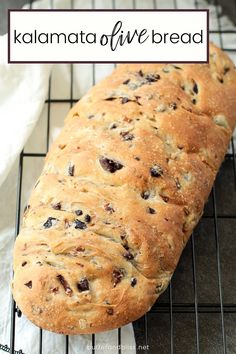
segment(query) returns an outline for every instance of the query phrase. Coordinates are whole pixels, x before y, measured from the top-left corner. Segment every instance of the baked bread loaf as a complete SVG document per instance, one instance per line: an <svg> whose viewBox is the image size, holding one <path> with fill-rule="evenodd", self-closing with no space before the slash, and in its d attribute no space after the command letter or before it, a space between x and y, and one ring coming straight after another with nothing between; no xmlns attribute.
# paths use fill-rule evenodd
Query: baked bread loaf
<svg viewBox="0 0 236 354"><path fill-rule="evenodd" d="M72 108L65 121L65 126L48 153L43 171L33 191L24 215L23 224L14 249L14 279L12 288L15 301L24 314L35 324L47 330L67 334L93 333L119 327L138 318L147 312L169 283L182 251L193 229L201 216L217 172L224 157L236 120L236 75L234 65L228 57L214 45L210 45L210 63L202 65L128 64L118 66L110 76L95 86Z"/></svg>

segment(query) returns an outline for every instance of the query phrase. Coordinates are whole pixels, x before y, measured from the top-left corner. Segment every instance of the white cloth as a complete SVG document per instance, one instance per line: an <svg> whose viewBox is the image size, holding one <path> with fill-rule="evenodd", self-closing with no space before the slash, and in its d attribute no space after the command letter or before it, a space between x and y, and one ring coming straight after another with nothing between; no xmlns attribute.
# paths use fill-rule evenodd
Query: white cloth
<svg viewBox="0 0 236 354"><path fill-rule="evenodd" d="M11 295L9 284L12 276L12 249L14 241L14 230L16 202L16 189L18 162L14 162L27 141L26 151L37 152L45 151L45 140L42 135L46 136L47 109L44 105L44 101L47 96L49 75L52 69L52 77L51 98L70 98L70 69L68 65L58 65L54 66L37 64L29 65L8 65L6 56L7 50L6 36L1 36L0 41L0 150L0 196L0 210L1 214L0 223L0 339L0 353L2 353L1 345L10 345L10 327ZM39 329L32 324L23 316L19 320L16 315L15 350L27 354L38 354L39 336ZM39 174L42 167L42 161L37 158L24 160L24 165L21 210L26 203L31 189ZM93 84L91 65L74 65L74 97L79 98ZM64 353L65 343L65 337L48 332L43 330L43 354L57 354ZM101 349L96 349L96 353L117 353L117 330L96 335L96 344ZM54 139L62 125L64 117L70 105L51 105L51 117L52 115L50 141ZM70 354L78 354L91 353L91 335L70 337L69 344ZM132 324L122 328L121 334L123 349L122 354L131 354L136 352ZM55 8L69 8L72 2L68 0L42 0L34 3L33 8L50 8L51 4ZM113 65L96 65L95 75L96 81L111 71ZM218 24L215 7L210 6L210 29L218 29ZM236 47L234 34L223 35L223 47ZM154 0L136 0L136 8L152 8ZM112 0L96 0L94 5L98 8L112 8ZM92 1L74 0L74 8L87 8L92 7ZM116 0L116 8L132 8L133 0ZM173 0L156 0L157 8L173 8ZM184 0L177 0L178 8L194 8L194 1ZM223 29L235 29L228 19L221 16L220 21ZM210 38L220 46L220 36L216 34ZM199 1L199 8L207 7L205 2ZM236 63L236 57L232 56ZM220 6L217 11L221 11Z"/></svg>
<svg viewBox="0 0 236 354"><path fill-rule="evenodd" d="M1 153L0 164L0 185L4 181L17 157L19 153L25 144L37 121L41 112L48 89L48 82L51 65L30 65L24 64L6 65L7 59L7 35L0 38L0 115L1 119L0 140L0 149Z"/></svg>

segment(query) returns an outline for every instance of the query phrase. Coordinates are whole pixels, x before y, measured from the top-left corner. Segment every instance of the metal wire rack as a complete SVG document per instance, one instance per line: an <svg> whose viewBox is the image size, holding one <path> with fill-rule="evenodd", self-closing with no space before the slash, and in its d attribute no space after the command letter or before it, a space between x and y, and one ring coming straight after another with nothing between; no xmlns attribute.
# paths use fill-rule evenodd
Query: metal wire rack
<svg viewBox="0 0 236 354"><path fill-rule="evenodd" d="M225 245L229 245L232 239L232 233L235 237L236 205L235 193L236 185L236 173L235 146L232 138L230 148L216 181L200 224L193 234L184 252L174 277L165 293L145 316L134 323L134 327L137 345L137 352L142 353L179 354L184 353L211 354L216 353L231 354L236 353L236 332L236 297L234 292L227 294L227 284L225 280L228 267L232 273L232 261L224 252ZM46 151L49 146L50 124L53 104L68 103L71 107L80 97L75 98L73 90L74 66L70 64L70 99L53 99L51 77L49 83L48 97L45 102L47 109L47 120ZM23 150L20 155L19 162L15 236L19 233L20 225L23 173L24 163L29 158L41 158L45 156L44 152L39 153L27 152ZM213 4L217 17L217 29L211 30L210 35L217 35L221 48L228 52L236 53L236 48L224 47L224 34L236 34L235 29L226 29L222 27L218 4L218 0L213 0ZM20 317L21 313L12 299L10 346L10 353L15 354L15 340L16 316ZM43 354L43 330L39 328L38 354ZM69 344L70 338L66 335L65 347L61 349L61 353L69 354ZM123 353L121 348L122 340L121 329L118 329L118 354ZM94 85L96 76L96 65L92 65L92 80ZM195 0L189 5L196 9L200 8L199 2ZM140 1L131 0L134 9L139 7ZM181 8L177 0L173 0L173 9ZM151 0L153 9L158 9L158 1ZM115 10L119 0L112 0L112 6ZM202 261L201 252L205 257L204 261L205 267L201 265ZM209 265L210 276L204 276ZM92 334L92 345L94 346L96 337ZM222 263L224 271L225 278L222 278ZM95 0L92 0L92 7L95 8ZM96 352L95 348L91 348L92 353ZM75 1L71 0L71 9ZM230 286L236 288L236 282ZM236 9L236 0L232 0L234 4ZM216 319L216 323L212 320L212 316ZM51 0L51 6L53 9L53 0ZM33 0L30 4L31 8Z"/></svg>

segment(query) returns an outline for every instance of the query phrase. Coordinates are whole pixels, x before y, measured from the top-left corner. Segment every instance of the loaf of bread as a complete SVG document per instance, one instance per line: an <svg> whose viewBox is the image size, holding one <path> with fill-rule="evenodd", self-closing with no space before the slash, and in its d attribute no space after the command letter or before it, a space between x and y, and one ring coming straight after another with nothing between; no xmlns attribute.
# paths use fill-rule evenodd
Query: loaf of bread
<svg viewBox="0 0 236 354"><path fill-rule="evenodd" d="M173 65L167 64L127 64L118 66L110 76L91 89L70 111L65 121L65 126L48 153L43 171L33 191L24 215L23 224L14 248L14 278L12 288L15 301L24 314L38 326L51 331L67 334L94 333L122 326L138 318L147 312L167 286L175 269L182 251L201 215L217 172L224 157L236 120L236 74L234 66L230 59L214 45L210 45L210 64Z"/></svg>

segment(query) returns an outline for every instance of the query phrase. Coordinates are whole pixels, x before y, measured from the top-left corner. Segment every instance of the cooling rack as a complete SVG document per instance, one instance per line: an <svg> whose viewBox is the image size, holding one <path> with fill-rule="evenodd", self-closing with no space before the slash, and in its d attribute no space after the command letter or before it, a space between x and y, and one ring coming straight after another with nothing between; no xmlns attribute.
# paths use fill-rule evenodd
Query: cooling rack
<svg viewBox="0 0 236 354"><path fill-rule="evenodd" d="M231 354L236 353L236 296L235 292L236 284L233 275L236 270L233 260L236 243L235 233L236 225L236 167L234 142L232 138L229 149L212 190L209 200L205 208L204 214L198 226L192 235L182 256L176 271L168 288L148 313L142 318L133 323L134 327L138 353L168 354L166 353L188 354L195 353L200 354ZM231 55L236 55L236 30L223 24L217 0L211 2L211 12L214 11L216 18L216 26L210 30L210 36L223 49ZM53 105L67 104L71 107L80 97L74 97L74 65L70 64L70 98L53 98L53 91L52 81L50 77L48 96L45 102L46 112L46 152L50 144L50 124L53 114ZM19 233L22 208L22 187L24 180L24 170L28 158L45 158L45 151L39 152L27 152L23 150L20 155L18 173L17 202L15 236ZM12 299L10 346L10 353L15 354L15 334L17 322L21 317L21 313ZM144 7L144 2L154 9L158 9L159 3L164 8L167 2L170 9L170 2L150 0L151 1L132 0L128 2L134 9ZM39 328L38 353L43 354L43 341L44 331ZM118 344L117 353L122 353L122 330L117 329L117 340ZM65 344L61 349L61 353L70 354L69 344L70 337L66 335ZM235 46L229 46L224 43L227 36L235 36ZM189 8L201 8L201 1L189 1ZM92 84L96 82L97 65L92 65ZM183 1L173 0L172 8L181 9ZM96 353L96 335L92 334L92 353ZM119 5L119 0L111 0L111 5L115 10ZM99 3L92 0L91 4L94 9ZM70 1L71 9L75 6L74 1ZM236 0L231 2L236 7ZM53 0L51 0L51 6L53 9Z"/></svg>

